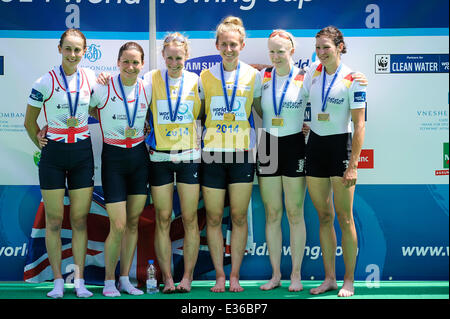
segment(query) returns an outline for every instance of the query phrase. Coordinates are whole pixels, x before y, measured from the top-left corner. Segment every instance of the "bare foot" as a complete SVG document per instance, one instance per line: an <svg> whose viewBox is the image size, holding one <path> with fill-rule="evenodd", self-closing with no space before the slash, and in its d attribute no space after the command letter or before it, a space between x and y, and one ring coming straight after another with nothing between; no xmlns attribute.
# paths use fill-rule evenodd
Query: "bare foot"
<svg viewBox="0 0 450 319"><path fill-rule="evenodd" d="M217 278L216 279L216 284L209 290L212 292L225 292L225 284L226 280L225 277L219 277Z"/></svg>
<svg viewBox="0 0 450 319"><path fill-rule="evenodd" d="M354 295L354 290L353 281L348 280L344 280L344 283L338 294L338 297L349 297Z"/></svg>
<svg viewBox="0 0 450 319"><path fill-rule="evenodd" d="M186 293L190 292L191 288L191 283L192 281L186 278L183 278L179 284L176 288L177 291L182 293Z"/></svg>
<svg viewBox="0 0 450 319"><path fill-rule="evenodd" d="M164 287L162 291L165 294L170 294L176 292L175 286L173 280L173 278L171 278L164 281Z"/></svg>
<svg viewBox="0 0 450 319"><path fill-rule="evenodd" d="M241 292L245 290L243 289L239 283L239 279L234 277L230 277L230 286L229 291L232 292Z"/></svg>
<svg viewBox="0 0 450 319"><path fill-rule="evenodd" d="M281 286L280 280L278 279L272 278L272 279L268 281L268 282L261 286L260 285L260 289L266 291L271 290L277 288Z"/></svg>
<svg viewBox="0 0 450 319"><path fill-rule="evenodd" d="M291 282L289 288L287 289L291 292L298 292L303 290L303 286L300 278L291 278Z"/></svg>
<svg viewBox="0 0 450 319"><path fill-rule="evenodd" d="M323 283L318 287L314 288L310 290L310 294L316 295L319 294L325 293L325 292L338 289L338 287L335 280L333 279L325 279Z"/></svg>

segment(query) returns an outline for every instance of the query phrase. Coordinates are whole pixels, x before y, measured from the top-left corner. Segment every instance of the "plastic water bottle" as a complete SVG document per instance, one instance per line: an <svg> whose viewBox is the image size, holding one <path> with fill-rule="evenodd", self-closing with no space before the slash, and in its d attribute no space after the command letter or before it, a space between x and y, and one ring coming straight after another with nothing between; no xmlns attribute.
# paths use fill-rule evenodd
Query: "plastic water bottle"
<svg viewBox="0 0 450 319"><path fill-rule="evenodd" d="M148 260L147 277L146 286L148 295L149 294L154 294L159 292L157 285L156 273L156 269L154 265L154 260Z"/></svg>

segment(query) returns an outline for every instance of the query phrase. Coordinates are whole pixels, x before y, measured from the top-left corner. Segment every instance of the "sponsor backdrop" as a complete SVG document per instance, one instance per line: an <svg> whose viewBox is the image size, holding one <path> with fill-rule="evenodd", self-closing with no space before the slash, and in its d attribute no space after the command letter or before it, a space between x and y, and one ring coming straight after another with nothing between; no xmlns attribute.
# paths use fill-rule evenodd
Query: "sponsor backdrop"
<svg viewBox="0 0 450 319"><path fill-rule="evenodd" d="M159 53L165 33L179 30L190 38L191 56L186 68L197 73L221 61L215 46L215 27L224 16L231 14L241 16L247 29L246 46L241 55L243 61L253 64L269 64L267 37L275 27L289 29L296 38L295 64L303 68L315 61L314 35L322 27L332 24L343 30L348 50L342 60L349 66L364 73L369 80L365 144L360 160L354 207L359 246L356 273L356 280L448 280L449 254L449 57L448 1L409 1L365 0L337 2L332 0L223 0L219 1L195 0L156 0L156 45L158 52L149 52L149 0L92 0L70 1L40 0L0 0L0 145L0 280L22 280L35 216L41 201L37 171L40 153L30 141L23 126L27 98L34 81L61 61L57 46L60 35L68 27L80 28L88 37L88 51L81 65L97 72L117 73L116 60L119 46L130 39L139 42L154 65L161 67L163 63ZM258 187L255 182L250 209L252 213L252 236L241 270L241 279L270 278L271 270L264 230L264 211ZM307 237L302 273L304 279L322 279L323 273L316 212L307 194L305 205ZM288 223L285 217L282 222L283 232L282 270L284 279L290 276L290 255ZM99 156L101 145L99 125L93 119L90 123L96 157L96 186L101 189ZM341 246L338 242L337 257L338 278L342 278L344 271ZM215 274L206 267L196 273L196 279L213 279ZM173 266L177 272L182 271L178 264ZM335 225L340 240L339 226ZM45 122L41 115L40 124Z"/></svg>

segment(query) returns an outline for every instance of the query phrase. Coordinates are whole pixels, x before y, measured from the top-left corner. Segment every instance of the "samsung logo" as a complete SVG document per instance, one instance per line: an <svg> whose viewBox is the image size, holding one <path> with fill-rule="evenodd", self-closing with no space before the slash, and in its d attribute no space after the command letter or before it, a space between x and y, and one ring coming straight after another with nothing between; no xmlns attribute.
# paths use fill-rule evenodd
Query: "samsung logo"
<svg viewBox="0 0 450 319"><path fill-rule="evenodd" d="M210 55L208 56L204 56L191 59L187 60L185 64L185 69L200 75L201 71L205 69L208 69L222 61L222 58L218 55Z"/></svg>

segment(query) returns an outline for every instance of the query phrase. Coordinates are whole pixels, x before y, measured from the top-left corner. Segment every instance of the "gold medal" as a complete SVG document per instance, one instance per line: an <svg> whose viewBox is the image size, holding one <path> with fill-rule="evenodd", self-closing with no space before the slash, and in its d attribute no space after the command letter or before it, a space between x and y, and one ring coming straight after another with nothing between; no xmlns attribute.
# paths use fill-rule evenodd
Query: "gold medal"
<svg viewBox="0 0 450 319"><path fill-rule="evenodd" d="M284 124L284 119L282 118L272 118L272 126L278 126L282 127Z"/></svg>
<svg viewBox="0 0 450 319"><path fill-rule="evenodd" d="M136 129L128 128L126 128L125 131L125 137L127 138L131 138L135 137L136 133Z"/></svg>
<svg viewBox="0 0 450 319"><path fill-rule="evenodd" d="M318 121L329 121L330 119L330 114L328 113L319 113L318 116Z"/></svg>
<svg viewBox="0 0 450 319"><path fill-rule="evenodd" d="M69 117L67 120L67 126L70 127L77 127L78 125L78 119L74 117Z"/></svg>
<svg viewBox="0 0 450 319"><path fill-rule="evenodd" d="M235 119L235 114L233 113L224 113L223 116L224 121L234 121Z"/></svg>

